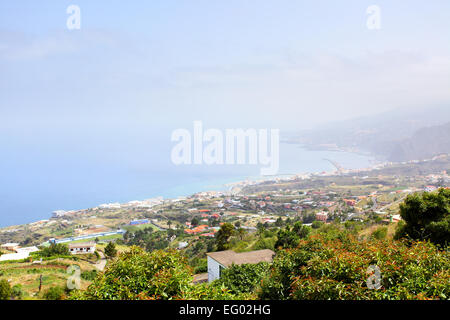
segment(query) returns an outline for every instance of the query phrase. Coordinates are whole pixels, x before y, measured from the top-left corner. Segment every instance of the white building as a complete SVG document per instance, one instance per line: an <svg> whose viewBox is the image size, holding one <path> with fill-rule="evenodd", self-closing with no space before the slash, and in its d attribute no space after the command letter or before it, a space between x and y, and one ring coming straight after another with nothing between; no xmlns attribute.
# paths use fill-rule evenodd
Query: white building
<svg viewBox="0 0 450 320"><path fill-rule="evenodd" d="M220 278L222 270L227 268L234 264L238 265L245 264L255 264L261 262L272 262L273 258L275 254L272 250L265 249L250 252L236 253L231 250L216 252L207 253L208 277L208 282L212 282L212 281Z"/></svg>
<svg viewBox="0 0 450 320"><path fill-rule="evenodd" d="M83 243L69 244L69 250L71 254L83 254L94 253L96 249L96 244L93 242L89 242L91 243Z"/></svg>
<svg viewBox="0 0 450 320"><path fill-rule="evenodd" d="M66 215L68 213L64 210L57 210L52 212L52 216L55 218L58 218Z"/></svg>
<svg viewBox="0 0 450 320"><path fill-rule="evenodd" d="M13 251L17 252L16 253L4 254L0 256L0 261L20 260L28 258L30 253L33 252L39 251L38 247L32 246L34 247L29 247L21 248L17 246Z"/></svg>
<svg viewBox="0 0 450 320"><path fill-rule="evenodd" d="M119 209L121 208L121 204L116 202L117 203L102 204L98 207L101 209Z"/></svg>
<svg viewBox="0 0 450 320"><path fill-rule="evenodd" d="M1 248L9 251L16 251L17 248L19 248L19 243L8 243L1 245Z"/></svg>

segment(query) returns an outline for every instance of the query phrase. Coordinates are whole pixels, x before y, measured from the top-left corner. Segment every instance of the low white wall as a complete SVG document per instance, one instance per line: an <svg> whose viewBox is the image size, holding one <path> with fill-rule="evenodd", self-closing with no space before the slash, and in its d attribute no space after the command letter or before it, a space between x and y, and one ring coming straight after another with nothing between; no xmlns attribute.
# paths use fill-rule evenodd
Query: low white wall
<svg viewBox="0 0 450 320"><path fill-rule="evenodd" d="M208 271L208 282L212 282L212 281L220 278L220 267L225 268L225 267L221 265L216 261L210 257L208 255L207 259Z"/></svg>

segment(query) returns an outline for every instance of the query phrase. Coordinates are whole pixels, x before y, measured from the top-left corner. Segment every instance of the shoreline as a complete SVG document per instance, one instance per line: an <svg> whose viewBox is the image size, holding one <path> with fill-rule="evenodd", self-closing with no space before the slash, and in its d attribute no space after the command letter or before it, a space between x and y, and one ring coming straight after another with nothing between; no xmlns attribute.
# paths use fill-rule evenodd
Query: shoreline
<svg viewBox="0 0 450 320"><path fill-rule="evenodd" d="M160 198L164 201L173 200L184 197L191 197L203 193L211 193L216 192L233 194L233 189L238 188L242 189L243 188L250 185L256 185L270 181L283 180L289 180L293 178L300 177L304 179L321 174L329 175L338 174L338 170L330 170L332 171L310 172L305 171L295 173L279 174L272 176L246 176L248 177L238 176L235 178L230 178L231 182L215 184L213 181L203 183L209 186L200 187L195 191L187 191L176 196L166 196L154 195L142 200L133 199L119 204L124 205L132 201L139 201L154 200ZM344 169L350 173L356 170L365 171L374 169L380 163L372 164L377 160L372 156L344 150L311 150L297 143L281 142L284 144L295 145L302 150L310 152L324 151L329 152L341 152L366 157L370 157L369 163L371 163L369 167L354 169ZM2 230L31 225L40 221L51 219L50 213L48 216L40 219L36 219L28 223L16 224L4 226L0 226L0 230ZM91 209L100 206L100 204L96 205L96 206L78 209L69 209L63 211L81 211ZM173 188L177 188L180 186L176 186Z"/></svg>

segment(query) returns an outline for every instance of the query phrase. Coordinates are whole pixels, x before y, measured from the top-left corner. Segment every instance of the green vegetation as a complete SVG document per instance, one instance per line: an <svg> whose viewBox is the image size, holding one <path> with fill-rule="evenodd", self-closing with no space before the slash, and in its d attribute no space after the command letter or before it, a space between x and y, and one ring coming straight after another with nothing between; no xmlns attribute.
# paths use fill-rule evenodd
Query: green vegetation
<svg viewBox="0 0 450 320"><path fill-rule="evenodd" d="M379 227L373 232L371 236L375 239L381 240L386 238L388 230L388 228L386 227Z"/></svg>
<svg viewBox="0 0 450 320"><path fill-rule="evenodd" d="M326 300L349 299L448 299L450 294L450 266L449 253L439 251L432 243L417 242L409 246L399 241L361 241L344 232L333 235L327 234L315 235L306 240L302 240L297 248L278 252L268 275L264 280L258 294L259 299L322 299ZM380 269L381 276L379 280L381 286L378 290L368 287L368 279L372 275L367 273L369 266L375 266Z"/></svg>
<svg viewBox="0 0 450 320"><path fill-rule="evenodd" d="M12 287L12 295L15 299L19 299L19 300L23 298L24 294L21 284L17 284Z"/></svg>
<svg viewBox="0 0 450 320"><path fill-rule="evenodd" d="M307 226L302 225L300 222L296 222L291 230L289 226L284 229L279 229L277 237L277 241L275 244L275 248L292 248L297 246L301 238L306 238L310 234L311 228Z"/></svg>
<svg viewBox="0 0 450 320"><path fill-rule="evenodd" d="M414 240L428 240L438 245L445 247L450 243L450 190L441 189L436 193L428 193L409 195L406 199L404 203L400 205L400 215L406 223L400 227L395 235L396 239L403 238L408 238Z"/></svg>
<svg viewBox="0 0 450 320"><path fill-rule="evenodd" d="M448 251L450 192L443 189L433 193L418 193L405 197L411 192L403 189L421 190L430 183L425 179L411 181L411 177L371 177L363 179L354 176L316 177L310 180L295 180L287 182L271 182L249 187L256 193L230 197L226 196L196 197L175 203L163 203L151 209L130 208L117 210L98 210L95 217L89 212L74 217L75 223L67 222L65 227L52 220L52 225L41 232L79 232L100 224L115 229L129 223L129 219L154 218L162 228L170 225L174 228L160 230L152 225L125 226L126 234L110 236L108 243L99 237L97 248L109 258L104 272L96 271L104 261L99 262L100 254L70 255L66 245L49 245L22 261L5 261L0 263L0 277L6 279L7 299L258 299L449 299L449 255ZM206 253L225 250L243 252L270 248L277 253L272 263L234 265L221 271L221 278L211 283L192 284L193 275L208 272ZM65 286L69 275L65 270L75 262L81 269L81 289L69 294ZM31 243L45 236L28 235L26 227L20 236L22 243ZM189 227L187 222L197 225L220 226L219 230L210 228L185 232ZM376 266L381 271L377 289L369 287L373 284L373 271ZM327 212L326 222L316 221L317 212ZM390 223L389 218L399 213L403 219L399 223L395 216ZM354 207L343 199L353 199L357 203ZM218 209L218 202L224 205Z"/></svg>
<svg viewBox="0 0 450 320"><path fill-rule="evenodd" d="M117 255L117 251L114 243L113 242L109 242L105 248L104 250L105 254L108 258L113 258Z"/></svg>
<svg viewBox="0 0 450 320"><path fill-rule="evenodd" d="M257 288L260 282L267 273L269 269L270 265L264 262L256 264L252 264L232 265L231 267L224 270L223 271L220 279L216 280L213 285L217 285L225 287L229 289L231 293L235 294L250 293L254 292L255 288Z"/></svg>
<svg viewBox="0 0 450 320"><path fill-rule="evenodd" d="M4 279L0 279L0 300L8 300L10 299L12 294L12 290L10 285L8 281Z"/></svg>
<svg viewBox="0 0 450 320"><path fill-rule="evenodd" d="M65 295L65 288L56 286L57 287L52 287L45 291L44 296L43 294L44 299L49 300L63 300Z"/></svg>
<svg viewBox="0 0 450 320"><path fill-rule="evenodd" d="M220 228L220 229L217 233L216 238L217 246L217 250L220 251L229 249L229 241L231 237L235 234L235 229L233 225L229 223L224 223Z"/></svg>
<svg viewBox="0 0 450 320"><path fill-rule="evenodd" d="M81 278L88 281L92 281L96 278L98 273L97 270L93 269L94 270L86 271L85 271L81 273Z"/></svg>
<svg viewBox="0 0 450 320"><path fill-rule="evenodd" d="M149 253L138 247L133 247L127 252L121 253L118 258L110 264L103 274L99 274L86 291L77 291L72 294L71 299L102 300L102 299L115 300L142 300L165 299L195 299L222 298L228 299L233 297L229 290L205 286L194 286L192 283L192 270L187 264L186 259L180 255L180 253L174 250L156 250Z"/></svg>
<svg viewBox="0 0 450 320"><path fill-rule="evenodd" d="M67 245L63 244L51 244L50 246L42 248L40 251L35 254L36 256L43 257L65 256L70 255L70 253Z"/></svg>

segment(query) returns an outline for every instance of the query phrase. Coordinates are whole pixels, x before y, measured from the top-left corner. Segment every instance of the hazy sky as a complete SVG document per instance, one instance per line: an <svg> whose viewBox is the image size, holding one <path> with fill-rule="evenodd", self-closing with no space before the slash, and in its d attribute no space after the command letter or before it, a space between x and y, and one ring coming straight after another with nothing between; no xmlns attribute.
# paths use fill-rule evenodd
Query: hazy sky
<svg viewBox="0 0 450 320"><path fill-rule="evenodd" d="M102 202L141 199L179 187L188 187L192 176L211 175L208 168L175 167L170 161L171 131L179 128L192 129L193 120L202 120L205 128L256 128L302 130L332 121L374 114L400 107L428 107L434 105L450 105L450 0L327 1L315 0L153 0L149 1L43 0L0 0L0 225L33 221L32 217L47 217L51 210L80 208L97 205ZM66 9L71 3L81 8L81 30L68 30ZM366 25L369 5L378 5L381 10L381 30L369 30ZM286 155L303 170L307 167L305 158ZM214 172L230 178L229 172L240 168L220 168Z"/></svg>
<svg viewBox="0 0 450 320"><path fill-rule="evenodd" d="M120 137L134 131L145 133L146 129L164 127L171 130L181 126L191 126L193 120L202 120L206 126L304 129L320 123L380 112L391 108L447 102L450 98L450 1L381 1L219 0L109 1L30 1L0 1L0 113L1 129L14 137L59 132L60 136L96 135L104 131L121 132ZM81 8L81 30L68 30L66 26L66 9L72 3ZM368 30L366 8L374 3L381 8L381 30Z"/></svg>

